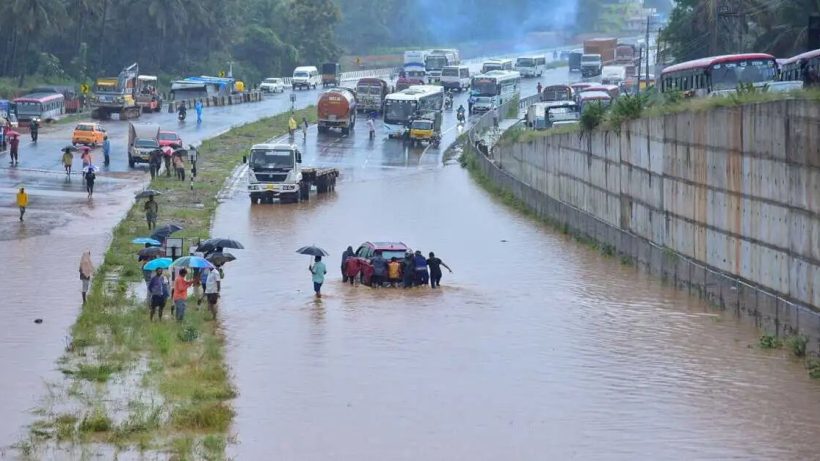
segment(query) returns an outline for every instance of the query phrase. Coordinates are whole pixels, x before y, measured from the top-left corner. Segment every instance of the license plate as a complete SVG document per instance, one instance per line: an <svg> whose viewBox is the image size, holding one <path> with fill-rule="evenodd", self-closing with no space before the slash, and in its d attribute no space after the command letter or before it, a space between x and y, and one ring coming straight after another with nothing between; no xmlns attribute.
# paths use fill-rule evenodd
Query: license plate
<svg viewBox="0 0 820 461"><path fill-rule="evenodd" d="M265 186L265 190L273 191L277 189L276 185L269 184Z"/></svg>
<svg viewBox="0 0 820 461"><path fill-rule="evenodd" d="M330 114L332 115L329 115L329 120L334 121L338 118L336 117L338 116Z"/></svg>

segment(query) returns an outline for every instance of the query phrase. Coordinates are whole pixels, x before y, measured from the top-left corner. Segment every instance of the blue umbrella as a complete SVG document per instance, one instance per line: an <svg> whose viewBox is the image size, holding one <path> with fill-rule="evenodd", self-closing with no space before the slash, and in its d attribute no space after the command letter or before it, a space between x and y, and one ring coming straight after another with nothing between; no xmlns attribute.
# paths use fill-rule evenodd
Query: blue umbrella
<svg viewBox="0 0 820 461"><path fill-rule="evenodd" d="M150 261L143 266L143 270L147 270L152 271L158 269L166 269L172 265L173 261L171 258L159 258Z"/></svg>
<svg viewBox="0 0 820 461"><path fill-rule="evenodd" d="M161 242L157 240L147 237L140 237L133 240L132 239L132 243L137 244L146 244L154 246L161 246Z"/></svg>
<svg viewBox="0 0 820 461"><path fill-rule="evenodd" d="M175 260L170 267L182 267L198 269L207 268L212 269L216 267L204 258L196 256L185 256Z"/></svg>

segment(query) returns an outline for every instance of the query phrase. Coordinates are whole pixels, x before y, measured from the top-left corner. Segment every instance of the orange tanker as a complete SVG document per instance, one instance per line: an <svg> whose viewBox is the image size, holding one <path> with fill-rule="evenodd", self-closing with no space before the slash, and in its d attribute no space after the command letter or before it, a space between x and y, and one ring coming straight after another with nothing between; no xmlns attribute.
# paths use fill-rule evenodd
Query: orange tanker
<svg viewBox="0 0 820 461"><path fill-rule="evenodd" d="M346 88L336 88L325 91L321 94L317 106L318 129L320 133L324 133L333 128L340 128L343 134L349 134L350 129L354 127L356 120L356 106L357 102L355 93L351 90Z"/></svg>

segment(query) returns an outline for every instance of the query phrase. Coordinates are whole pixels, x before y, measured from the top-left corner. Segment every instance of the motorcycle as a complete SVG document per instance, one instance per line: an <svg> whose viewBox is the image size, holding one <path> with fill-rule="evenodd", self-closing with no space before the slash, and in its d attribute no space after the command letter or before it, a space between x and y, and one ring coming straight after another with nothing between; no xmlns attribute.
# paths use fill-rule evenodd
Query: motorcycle
<svg viewBox="0 0 820 461"><path fill-rule="evenodd" d="M463 124L465 121L465 112L462 110L460 110L457 114L457 120L459 124Z"/></svg>
<svg viewBox="0 0 820 461"><path fill-rule="evenodd" d="M186 112L184 111L179 111L178 116L178 120L181 122L185 121L186 117Z"/></svg>
<svg viewBox="0 0 820 461"><path fill-rule="evenodd" d="M449 95L445 100L445 101L444 105L446 110L451 110L453 106L453 100L451 95Z"/></svg>

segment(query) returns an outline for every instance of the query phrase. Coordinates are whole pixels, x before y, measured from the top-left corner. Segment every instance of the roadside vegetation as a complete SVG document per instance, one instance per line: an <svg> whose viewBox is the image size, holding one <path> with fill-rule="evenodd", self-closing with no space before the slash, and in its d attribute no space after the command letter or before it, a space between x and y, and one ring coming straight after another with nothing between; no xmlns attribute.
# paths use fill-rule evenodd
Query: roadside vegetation
<svg viewBox="0 0 820 461"><path fill-rule="evenodd" d="M155 451L171 454L172 459L223 459L225 447L230 441L228 432L234 413L229 401L236 395L224 355L224 340L218 322L212 322L191 296L184 323L174 321L167 307L163 322L149 322L144 295L144 284L135 253L141 248L131 243L132 238L148 235L140 200L114 230L111 244L95 274L88 299L71 331L72 337L60 364L66 380L50 387L48 396L36 411L39 418L31 427L28 437L16 446L24 457L39 459L51 450L72 452L77 449L97 451L102 443L105 456L111 457L121 450ZM159 197L159 223L174 222L185 227L174 237L184 237L187 245L194 238L207 238L218 202L217 196L229 174L240 164L250 145L287 132L287 122L290 115L286 113L236 128L202 144L199 150L198 175L191 191L190 182L163 175L152 180L149 187L164 192ZM315 122L315 110L308 108L294 114Z"/></svg>

